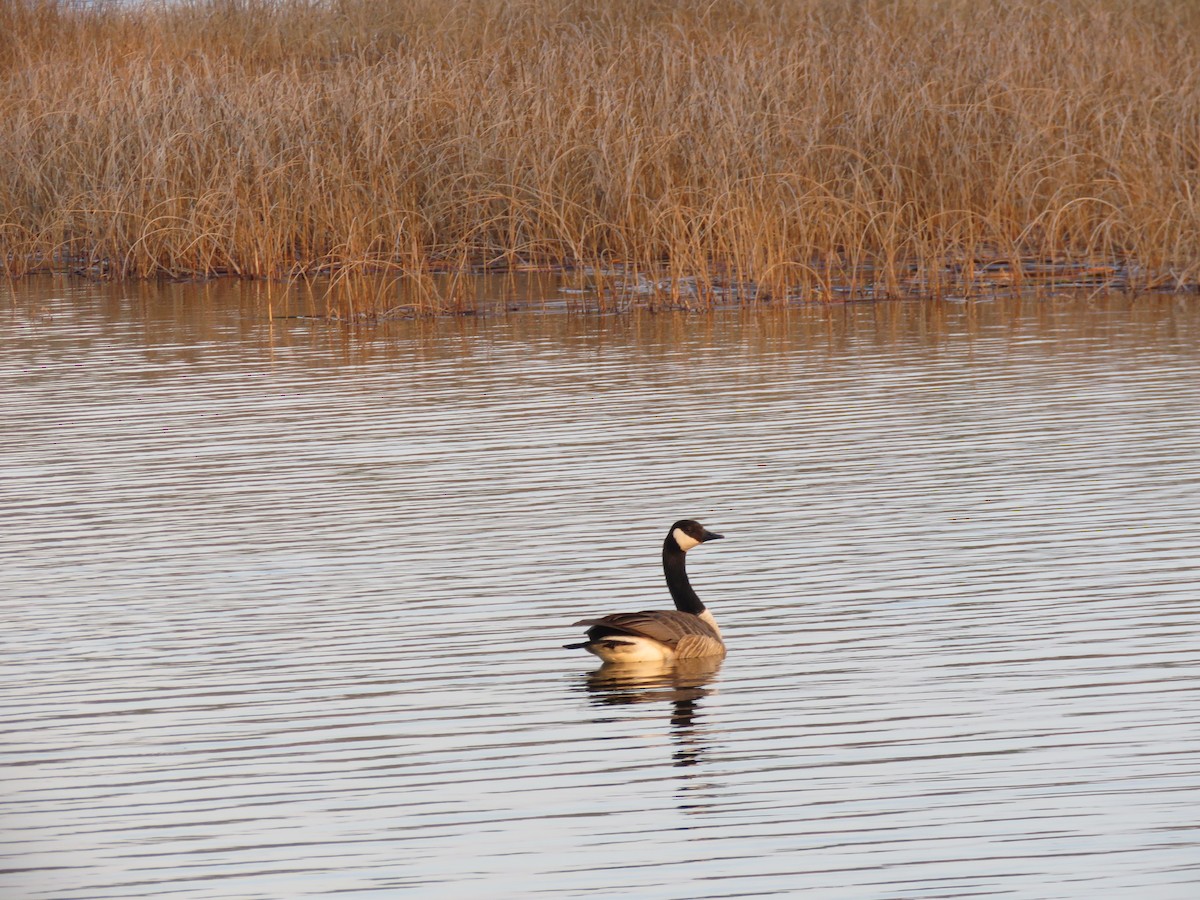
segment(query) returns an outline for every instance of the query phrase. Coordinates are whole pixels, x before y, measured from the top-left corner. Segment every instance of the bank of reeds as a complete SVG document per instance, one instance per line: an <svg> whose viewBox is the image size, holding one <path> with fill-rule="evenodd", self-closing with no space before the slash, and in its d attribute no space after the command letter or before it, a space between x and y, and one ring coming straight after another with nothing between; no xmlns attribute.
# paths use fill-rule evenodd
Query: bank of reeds
<svg viewBox="0 0 1200 900"><path fill-rule="evenodd" d="M597 272L634 273L703 304L713 284L740 285L743 298L829 297L838 285L869 281L877 296L933 289L990 265L998 278L1028 278L1028 261L1102 267L1136 287L1192 285L1200 275L1200 11L1191 0L776 0L217 0L135 5L0 0L0 266L7 275L64 267L114 278L225 273L269 278L393 271L420 295L434 272L539 265L597 265Z"/></svg>

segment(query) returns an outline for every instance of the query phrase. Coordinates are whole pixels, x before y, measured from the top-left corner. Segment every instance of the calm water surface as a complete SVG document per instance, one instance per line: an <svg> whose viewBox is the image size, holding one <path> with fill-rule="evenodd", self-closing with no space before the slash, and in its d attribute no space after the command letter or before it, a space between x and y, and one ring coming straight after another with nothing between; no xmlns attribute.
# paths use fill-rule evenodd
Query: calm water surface
<svg viewBox="0 0 1200 900"><path fill-rule="evenodd" d="M867 305L777 313L601 317L528 313L349 330L302 320L265 320L236 287L159 289L35 283L0 289L0 894L6 898L581 897L1200 897L1200 303L1195 297ZM717 614L731 649L722 665L614 673L559 645L580 637L569 624L586 615L667 605L657 554L668 524L692 515L729 538L689 554L692 581Z"/></svg>

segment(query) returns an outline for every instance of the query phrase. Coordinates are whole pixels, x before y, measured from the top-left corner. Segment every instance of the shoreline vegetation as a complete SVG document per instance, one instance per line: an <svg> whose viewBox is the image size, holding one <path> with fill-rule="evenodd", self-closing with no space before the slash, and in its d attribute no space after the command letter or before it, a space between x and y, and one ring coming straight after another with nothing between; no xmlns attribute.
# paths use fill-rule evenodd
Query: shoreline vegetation
<svg viewBox="0 0 1200 900"><path fill-rule="evenodd" d="M579 273L600 304L704 306L982 293L1067 284L1118 290L1194 290L1200 279L1200 7L1188 0L844 0L211 0L82 4L59 0L0 0L0 273L9 278L50 270L106 279L238 277L345 287L378 283L330 312L347 316L465 311L472 301L466 275L555 269Z"/></svg>

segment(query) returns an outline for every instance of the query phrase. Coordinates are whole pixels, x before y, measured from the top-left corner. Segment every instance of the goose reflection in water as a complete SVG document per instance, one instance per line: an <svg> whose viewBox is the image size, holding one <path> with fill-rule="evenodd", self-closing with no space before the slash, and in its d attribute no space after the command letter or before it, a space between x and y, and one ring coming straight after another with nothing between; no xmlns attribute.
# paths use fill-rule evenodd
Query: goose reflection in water
<svg viewBox="0 0 1200 900"><path fill-rule="evenodd" d="M710 686L724 661L721 657L679 659L671 662L607 663L584 677L585 688L592 696L593 705L607 707L663 702L668 704L672 738L680 745L673 755L674 766L692 766L702 761L706 746L703 741L703 729L697 726L697 719L702 717L702 700L716 689Z"/></svg>

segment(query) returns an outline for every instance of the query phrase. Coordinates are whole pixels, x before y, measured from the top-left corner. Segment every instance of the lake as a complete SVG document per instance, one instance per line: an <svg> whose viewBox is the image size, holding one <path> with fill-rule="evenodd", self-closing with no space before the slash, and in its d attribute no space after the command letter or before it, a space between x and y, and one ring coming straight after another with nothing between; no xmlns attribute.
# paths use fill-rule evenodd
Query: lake
<svg viewBox="0 0 1200 900"><path fill-rule="evenodd" d="M589 316L552 303L546 309L358 327L266 316L245 284L114 286L37 279L0 287L0 617L0 891L6 898L593 897L1197 897L1200 888L1200 302L1195 295L832 305L770 310ZM582 639L578 618L669 605L658 557L669 524L687 516L727 537L688 553L691 581L719 619L730 651L724 662L614 671L563 644Z"/></svg>

